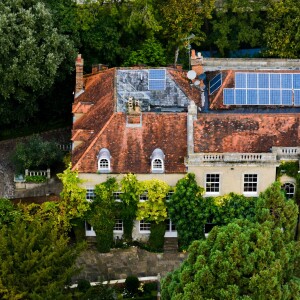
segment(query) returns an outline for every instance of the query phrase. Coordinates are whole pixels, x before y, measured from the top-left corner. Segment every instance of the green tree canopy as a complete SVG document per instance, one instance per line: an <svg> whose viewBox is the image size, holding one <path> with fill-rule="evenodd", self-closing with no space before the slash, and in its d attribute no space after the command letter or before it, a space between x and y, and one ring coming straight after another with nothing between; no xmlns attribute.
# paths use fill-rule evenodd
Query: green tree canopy
<svg viewBox="0 0 300 300"><path fill-rule="evenodd" d="M162 284L162 300L175 300L212 299L218 300L237 299L273 299L298 299L300 295L300 280L294 277L297 266L296 261L299 257L299 243L292 240L286 242L285 234L280 227L274 227L273 221L267 221L261 224L251 222L247 220L239 220L222 227L214 227L207 240L195 241L189 249L189 255L187 259L179 269L165 278Z"/></svg>
<svg viewBox="0 0 300 300"><path fill-rule="evenodd" d="M0 230L0 299L46 299L50 300L55 299L70 299L70 295L64 293L65 288L72 276L76 274L78 270L75 266L75 261L80 252L81 248L77 246L70 246L65 235L59 235L57 228L49 219L47 222L36 220L30 223L20 220L8 226L3 226Z"/></svg>
<svg viewBox="0 0 300 300"><path fill-rule="evenodd" d="M33 135L28 139L26 143L24 142L17 144L15 151L12 157L12 161L14 165L17 172L23 173L25 169L34 169L51 167L53 164L62 160L62 151L60 150L55 142L49 141L44 140L41 136L37 135Z"/></svg>
<svg viewBox="0 0 300 300"><path fill-rule="evenodd" d="M272 57L287 58L299 58L300 52L300 20L299 1L295 0L282 0L278 1L272 0L268 7L266 25L264 36L266 44L266 56Z"/></svg>
<svg viewBox="0 0 300 300"><path fill-rule="evenodd" d="M18 122L25 121L35 113L37 109L36 97L44 93L51 88L61 69L65 69L70 70L70 60L74 65L75 50L72 42L63 35L58 33L57 29L53 25L53 21L51 13L42 2L35 0L2 0L0 3L0 55L2 58L0 62L0 123L5 124L13 121Z"/></svg>

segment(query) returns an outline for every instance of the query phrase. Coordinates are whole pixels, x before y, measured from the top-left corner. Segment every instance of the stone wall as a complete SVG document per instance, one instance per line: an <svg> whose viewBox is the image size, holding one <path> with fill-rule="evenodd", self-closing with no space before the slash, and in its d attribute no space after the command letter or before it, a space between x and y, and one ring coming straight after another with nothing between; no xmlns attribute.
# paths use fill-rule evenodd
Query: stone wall
<svg viewBox="0 0 300 300"><path fill-rule="evenodd" d="M125 279L129 275L134 275L139 277L156 276L159 272L163 277L168 272L172 271L178 267L187 256L187 253L152 253L136 247L131 247L127 249L113 249L108 253L100 253L95 250L88 250L83 252L77 261L77 266L82 268L80 274L73 278L74 283L79 279L86 279L92 282L96 282L108 280Z"/></svg>

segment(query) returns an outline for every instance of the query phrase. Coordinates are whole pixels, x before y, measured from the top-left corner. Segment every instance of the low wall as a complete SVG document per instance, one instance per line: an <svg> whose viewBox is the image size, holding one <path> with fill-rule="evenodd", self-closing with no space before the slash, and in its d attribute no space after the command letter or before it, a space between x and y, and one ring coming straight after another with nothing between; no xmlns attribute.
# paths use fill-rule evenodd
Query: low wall
<svg viewBox="0 0 300 300"><path fill-rule="evenodd" d="M82 269L79 275L73 278L74 284L79 279L85 279L91 282L120 279L125 279L129 275L134 275L140 277L155 276L159 273L163 276L177 268L188 255L185 253L152 253L136 247L131 247L127 249L113 249L108 253L100 253L95 250L88 250L83 252L77 261L77 265Z"/></svg>

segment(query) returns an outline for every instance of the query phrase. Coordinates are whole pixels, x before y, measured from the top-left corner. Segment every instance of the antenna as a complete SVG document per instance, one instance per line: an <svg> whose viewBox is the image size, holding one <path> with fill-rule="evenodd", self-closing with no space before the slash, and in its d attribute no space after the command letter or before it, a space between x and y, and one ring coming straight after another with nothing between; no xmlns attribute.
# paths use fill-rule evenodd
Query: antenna
<svg viewBox="0 0 300 300"><path fill-rule="evenodd" d="M191 71L188 71L187 75L188 79L192 80L196 78L197 75L195 71L193 70L189 70Z"/></svg>

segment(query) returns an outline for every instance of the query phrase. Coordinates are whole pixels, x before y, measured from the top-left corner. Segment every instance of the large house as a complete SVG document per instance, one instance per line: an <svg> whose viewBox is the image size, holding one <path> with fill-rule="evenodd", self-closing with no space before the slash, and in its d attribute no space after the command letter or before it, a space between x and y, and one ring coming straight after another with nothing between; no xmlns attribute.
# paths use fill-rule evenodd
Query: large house
<svg viewBox="0 0 300 300"><path fill-rule="evenodd" d="M83 60L79 54L76 61L76 86L75 97L72 111L74 116L72 136L73 147L72 160L73 168L79 171L80 178L84 179L88 198L92 197L95 185L106 180L108 176L114 175L120 180L125 173L135 173L139 180L158 178L172 186L189 171L195 173L199 185L204 186L206 196L215 196L233 192L255 197L276 180L276 169L282 160L298 160L300 152L300 60L256 59L206 59L192 50L191 61L192 70L187 72L177 68L116 68L101 70L101 66L90 74L83 77ZM149 224L141 221L136 223L135 236L140 238L149 233ZM295 180L286 176L281 177L283 186L292 197L295 189ZM122 222L116 223L116 234L122 234ZM166 236L177 235L171 223ZM92 228L87 228L86 235L94 235Z"/></svg>

